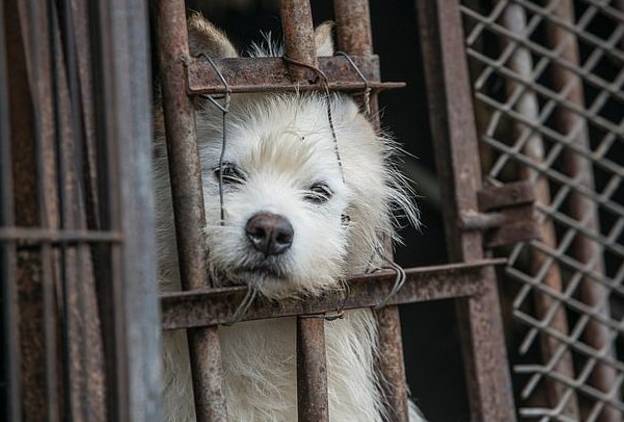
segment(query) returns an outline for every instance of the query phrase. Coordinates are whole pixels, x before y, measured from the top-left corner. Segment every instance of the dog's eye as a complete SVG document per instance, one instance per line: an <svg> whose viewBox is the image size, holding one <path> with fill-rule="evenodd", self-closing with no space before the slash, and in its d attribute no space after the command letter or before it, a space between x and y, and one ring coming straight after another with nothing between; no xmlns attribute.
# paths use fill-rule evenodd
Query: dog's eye
<svg viewBox="0 0 624 422"><path fill-rule="evenodd" d="M224 184L240 184L244 182L245 178L244 174L234 163L224 162L221 167L214 168L214 173L217 180L222 176Z"/></svg>
<svg viewBox="0 0 624 422"><path fill-rule="evenodd" d="M316 183L309 188L304 197L308 201L313 203L320 204L328 201L332 197L333 193L330 188L326 184L322 183Z"/></svg>

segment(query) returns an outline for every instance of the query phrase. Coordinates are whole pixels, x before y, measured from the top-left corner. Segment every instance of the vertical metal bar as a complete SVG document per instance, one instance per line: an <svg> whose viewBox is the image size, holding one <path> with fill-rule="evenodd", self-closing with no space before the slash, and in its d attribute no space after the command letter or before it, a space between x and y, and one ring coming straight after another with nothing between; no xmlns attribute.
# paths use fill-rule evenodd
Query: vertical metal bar
<svg viewBox="0 0 624 422"><path fill-rule="evenodd" d="M481 233L477 231L462 231L457 223L460 213L478 211L476 193L481 187L481 173L478 150L478 145L464 45L464 37L458 1L449 2L437 0L429 2L416 2L424 62L429 110L439 175L441 179L442 195L445 204L444 211L447 246L451 260L468 262L480 259L484 256ZM460 299L456 305L462 338L472 419L485 422L516 421L500 312L500 308L495 273L491 269L486 271L482 280L480 293L467 299Z"/></svg>
<svg viewBox="0 0 624 422"><path fill-rule="evenodd" d="M201 171L195 129L194 109L187 93L185 63L189 60L188 39L184 0L158 0L157 5L157 21L159 49L159 58L168 153L181 279L184 290L208 287L204 245L201 228L205 225ZM223 387L220 345L215 327L189 330L189 340L197 421L226 421L227 413Z"/></svg>
<svg viewBox="0 0 624 422"><path fill-rule="evenodd" d="M391 421L406 422L409 420L407 395L408 391L406 380L401 329L399 310L398 306L390 306L375 312L379 329L378 348L379 355L378 362L379 369L382 375L384 392L384 398L387 409L386 411Z"/></svg>
<svg viewBox="0 0 624 422"><path fill-rule="evenodd" d="M16 276L15 272L16 264L15 243L8 241L0 241L0 331L1 335L0 358L0 384L0 419L17 421L21 420L20 380L19 341ZM0 226L12 226L14 222L14 214L11 149L10 139L9 112L8 75L6 66L7 52L5 41L5 31L7 27L4 18L5 1L0 0L0 174Z"/></svg>
<svg viewBox="0 0 624 422"><path fill-rule="evenodd" d="M297 386L298 420L302 422L325 422L329 421L327 386L327 380L324 321L322 316L313 317L299 316L297 320ZM306 0L281 0L281 18L284 37L286 55L290 58L302 63L313 66L318 66L315 47L312 16L310 2ZM296 81L312 80L316 75L311 74L309 70L301 66L291 65L290 72L292 79Z"/></svg>
<svg viewBox="0 0 624 422"><path fill-rule="evenodd" d="M5 26L7 62L12 64L6 69L10 84L8 103L11 131L11 161L13 184L10 188L14 192L12 209L20 211L14 215L14 225L26 227L37 226L39 218L36 187L36 165L34 152L35 136L31 91L28 78L29 56L31 52L28 29L32 23L29 19L28 6L26 1L5 3ZM41 267L37 252L33 250L16 252L15 273L15 298L18 312L14 321L18 323L19 339L18 349L20 366L21 400L18 404L23 420L46 420L48 407L46 402L45 351L41 343L40 335L44 330L44 326L39 278Z"/></svg>
<svg viewBox="0 0 624 422"><path fill-rule="evenodd" d="M336 22L336 28L337 44L339 48L350 54L364 56L373 54L372 31L370 17L369 5L367 0L334 0L334 11Z"/></svg>
<svg viewBox="0 0 624 422"><path fill-rule="evenodd" d="M554 123L558 131L584 150L590 150L588 129L585 119L566 107L558 107L554 114ZM581 265L590 266L588 270L604 276L605 271L601 244L578 233L572 245L572 255ZM600 233L597 204L577 191L571 191L568 203L568 215L594 233ZM561 60L578 65L580 61L577 39L573 33L559 25L550 23L545 26L546 40L553 50L560 46L565 46L561 51ZM584 108L584 98L583 81L579 76L559 65L554 61L551 67L552 82L554 90L559 92L571 85L566 100L575 105ZM594 190L593 162L568 148L563 151L563 164L566 174L579 185ZM592 307L600 306L600 313L607 317L610 316L608 296L608 289L589 279L584 279L579 288L581 300ZM614 355L610 332L607 327L592 319L588 324L583 334L585 342L593 348ZM590 384L608 394L616 383L617 371L611 366L598 362L590 377ZM558 0L552 9L554 16L570 25L575 26L574 3L569 0ZM607 405L603 410L599 419L602 422L621 421L621 414L617 409Z"/></svg>
<svg viewBox="0 0 624 422"><path fill-rule="evenodd" d="M31 48L29 74L33 98L35 133L35 148L37 172L37 192L39 207L39 220L42 228L58 228L59 219L57 180L55 168L56 162L54 139L50 49L47 26L47 5L35 5L29 2L29 17L30 23L41 30L31 35ZM62 395L58 374L59 361L58 356L59 321L57 312L56 283L56 264L51 245L44 242L41 246L41 260L44 326L44 334L47 412L48 421L60 420L61 412L59 399Z"/></svg>
<svg viewBox="0 0 624 422"><path fill-rule="evenodd" d="M548 326L567 336L569 331L565 308L556 303L550 296L536 292L534 300L536 309L536 314L540 320L549 320ZM553 359L558 359L552 370L569 378L574 378L574 370L571 353L567 351L557 358L557 351L563 344L550 335L544 334L541 337L541 348L544 362L548 363ZM540 273L546 265L548 268L542 282L555 291L562 292L562 280L559 266L555 260L535 248L531 248L531 269L534 274ZM578 419L579 411L576 396L572 391L569 398L565 399L567 387L558 382L549 378L545 380L547 400L551 408L557 408L564 399L568 401L562 408L562 415ZM514 129L517 138L528 137L523 147L523 153L537 163L544 162L544 145L541 135L533 132L525 125L516 122ZM527 81L531 80L533 72L533 61L529 51L525 47L510 45L503 36L503 47L516 49L509 61L509 67ZM531 180L535 185L537 202L546 206L552 203L548 179L529 167L520 166L519 170L521 179ZM520 5L508 4L503 14L502 23L505 27L519 36L526 34L526 13ZM526 89L517 101L516 110L532 122L539 122L539 105L535 92ZM551 219L545 216L539 228L542 237L541 242L554 249L557 243L555 229ZM516 91L525 89L523 85L506 78L508 97L512 97ZM558 307L553 316L549 316L553 307Z"/></svg>
<svg viewBox="0 0 624 422"><path fill-rule="evenodd" d="M162 354L161 349L154 230L153 200L151 182L151 111L149 70L148 19L146 0L115 0L92 5L92 30L100 45L93 54L101 74L92 76L102 93L96 108L98 112L97 130L108 151L107 158L102 150L98 158L103 173L98 176L100 181L106 177L108 192L102 192L101 204L109 204L102 214L103 224L113 231L121 231L124 236L123 246L111 245L112 298L114 313L116 379L114 383L116 399L116 412L110 419L146 422L161 420L160 402Z"/></svg>
<svg viewBox="0 0 624 422"><path fill-rule="evenodd" d="M387 415L391 421L408 422L408 413L407 386L404 363L399 310L397 306L389 306L376 312L375 314L379 328L379 345L377 366L383 380L384 397ZM334 0L334 6L338 46L339 49L349 54L367 56L373 54L372 33L368 0ZM377 98L376 93L371 99L371 113L376 130L380 127ZM391 254L391 247L387 247L386 253Z"/></svg>
<svg viewBox="0 0 624 422"><path fill-rule="evenodd" d="M78 81L73 84L78 86L83 117L81 126L83 141L81 154L84 175L86 220L87 226L91 229L121 231L120 202L120 160L126 157L119 154L120 144L131 144L134 139L126 139L126 127L119 123L119 114L128 109L127 101L118 94L123 89L123 95L128 95L128 90L121 87L118 82L121 72L123 79L129 79L129 69L124 61L125 53L123 41L118 45L114 41L127 37L123 26L119 26L111 15L109 8L114 7L119 19L123 19L126 5L109 2L86 3L73 3L70 7L73 15L76 34L75 44L77 53ZM130 361L137 358L129 352L130 342L127 337L126 326L135 322L127 318L125 310L126 302L124 292L144 280L136 276L131 283L124 283L121 267L121 244L91 245L95 269L99 314L101 318L101 329L104 334L103 348L106 376L106 401L108 416L111 420L127 421L129 417L129 403L132 391L128 374ZM137 180L130 178L124 179L124 186L130 188ZM87 47L85 38L91 36L91 52ZM149 260L150 248L145 248L146 255ZM136 303L139 310L142 302L137 299ZM143 315L139 315L138 323L142 322ZM149 291L143 300L149 300ZM153 337L146 334L146 341ZM139 109L136 118L141 118Z"/></svg>
<svg viewBox="0 0 624 422"><path fill-rule="evenodd" d="M105 420L107 416L102 326L99 319L93 263L89 246L82 241L74 247L66 247L63 252L63 263L66 328L67 362L69 413L73 420ZM61 26L58 10L54 3L50 3L47 16L51 41L51 50L55 107L55 115L59 170L60 213L62 229L86 229L85 191L82 181L83 174L82 159L82 132L79 124L81 111L77 102L77 88L73 45L67 44L74 36L72 23L65 27Z"/></svg>
<svg viewBox="0 0 624 422"><path fill-rule="evenodd" d="M297 375L298 417L300 421L327 421L328 417L326 355L324 331L324 315L307 317L303 316L297 318ZM302 376L298 374L317 374L314 376ZM308 349L315 350L311 354Z"/></svg>
<svg viewBox="0 0 624 422"><path fill-rule="evenodd" d="M309 1L295 0L282 0L280 12L281 16L283 34L286 56L299 62L314 66L318 65L314 37L314 31L311 10ZM316 76L307 69L301 66L292 65L289 69L292 79L298 81L314 80Z"/></svg>

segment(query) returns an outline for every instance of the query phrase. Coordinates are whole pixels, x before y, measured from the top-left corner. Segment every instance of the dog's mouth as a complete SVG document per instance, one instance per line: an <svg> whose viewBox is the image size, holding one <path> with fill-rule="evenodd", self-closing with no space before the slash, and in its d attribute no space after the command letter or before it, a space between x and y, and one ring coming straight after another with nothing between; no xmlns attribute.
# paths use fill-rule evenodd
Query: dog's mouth
<svg viewBox="0 0 624 422"><path fill-rule="evenodd" d="M274 262L259 262L238 267L229 274L237 281L246 284L264 283L270 281L283 281L288 279L288 275L284 269L281 266Z"/></svg>

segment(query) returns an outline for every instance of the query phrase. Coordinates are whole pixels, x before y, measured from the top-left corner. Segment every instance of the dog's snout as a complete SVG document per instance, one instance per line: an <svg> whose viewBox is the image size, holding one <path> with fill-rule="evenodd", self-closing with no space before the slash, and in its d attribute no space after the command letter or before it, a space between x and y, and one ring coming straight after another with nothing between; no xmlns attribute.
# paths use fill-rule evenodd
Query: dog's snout
<svg viewBox="0 0 624 422"><path fill-rule="evenodd" d="M253 215L247 222L245 230L247 236L254 248L266 255L278 255L283 253L291 247L294 235L294 230L290 222L284 217L280 215L263 212Z"/></svg>

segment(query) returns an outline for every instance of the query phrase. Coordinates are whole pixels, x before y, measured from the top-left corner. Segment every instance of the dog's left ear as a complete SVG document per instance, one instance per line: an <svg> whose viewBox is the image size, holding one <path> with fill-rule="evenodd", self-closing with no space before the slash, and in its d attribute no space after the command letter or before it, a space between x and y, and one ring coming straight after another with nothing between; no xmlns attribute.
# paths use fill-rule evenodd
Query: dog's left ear
<svg viewBox="0 0 624 422"><path fill-rule="evenodd" d="M333 56L334 54L333 32L334 22L330 21L326 21L320 25L315 29L315 41L317 56L322 57L329 56Z"/></svg>
<svg viewBox="0 0 624 422"><path fill-rule="evenodd" d="M187 23L189 38L189 48L191 56L196 56L204 54L214 58L234 58L238 57L237 52L231 42L225 34L199 13L194 13L188 18Z"/></svg>

